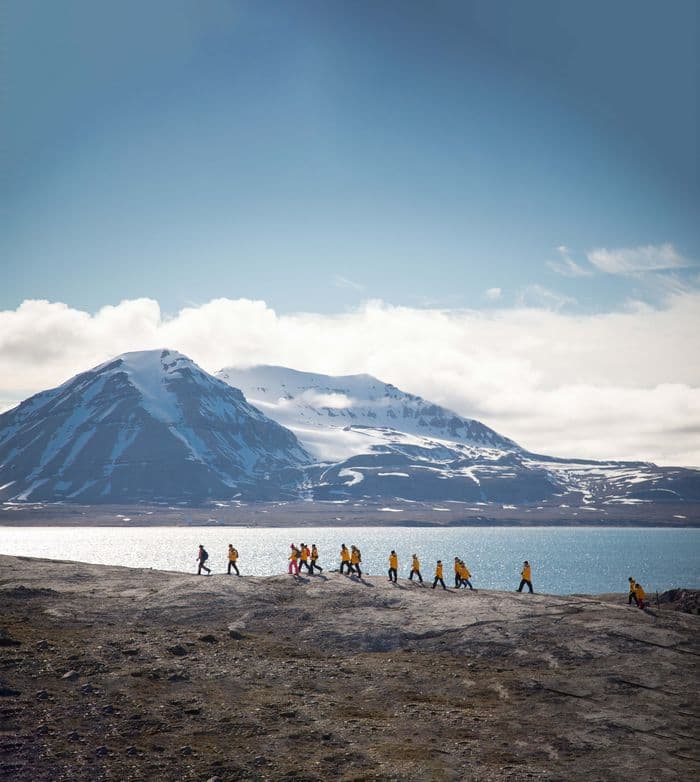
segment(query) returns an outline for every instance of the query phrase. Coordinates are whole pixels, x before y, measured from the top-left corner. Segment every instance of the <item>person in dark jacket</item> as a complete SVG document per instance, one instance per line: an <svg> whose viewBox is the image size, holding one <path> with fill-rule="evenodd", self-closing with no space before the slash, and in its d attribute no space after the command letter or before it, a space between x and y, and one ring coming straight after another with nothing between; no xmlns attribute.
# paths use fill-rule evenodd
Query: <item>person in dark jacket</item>
<svg viewBox="0 0 700 782"><path fill-rule="evenodd" d="M205 563L208 559L208 553L200 543L197 557L198 565L197 575L201 575L202 570L206 571L208 576L211 574L211 570Z"/></svg>

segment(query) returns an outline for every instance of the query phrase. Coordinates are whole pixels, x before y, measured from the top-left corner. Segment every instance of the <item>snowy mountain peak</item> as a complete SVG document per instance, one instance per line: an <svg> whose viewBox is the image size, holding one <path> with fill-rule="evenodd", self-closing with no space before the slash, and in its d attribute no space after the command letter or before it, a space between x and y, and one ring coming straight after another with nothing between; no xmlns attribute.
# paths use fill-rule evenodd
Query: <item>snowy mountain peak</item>
<svg viewBox="0 0 700 782"><path fill-rule="evenodd" d="M124 353L84 374L87 382L91 382L96 378L101 378L106 383L110 378L121 384L126 383L138 392L142 405L154 418L169 424L175 424L183 419L181 390L188 385L197 385L199 393L206 392L210 395L222 392L215 378L204 371L188 357L176 351L167 349L159 349ZM238 402L244 403L243 397L236 389L232 389Z"/></svg>
<svg viewBox="0 0 700 782"><path fill-rule="evenodd" d="M196 500L227 497L239 492L278 492L280 485L295 484L296 478L283 478L274 490L264 482L270 474L294 470L311 459L292 433L247 403L240 391L211 376L184 355L167 349L123 354L73 378L57 388L36 395L0 417L0 483L3 497L22 500L47 498L99 502L141 499Z"/></svg>
<svg viewBox="0 0 700 782"><path fill-rule="evenodd" d="M331 461L387 447L402 446L441 447L445 441L501 451L521 451L517 444L477 421L462 417L451 411L367 374L331 376L274 366L259 366L248 369L224 368L216 376L242 390L246 398L272 418L292 430L309 451L322 461Z"/></svg>

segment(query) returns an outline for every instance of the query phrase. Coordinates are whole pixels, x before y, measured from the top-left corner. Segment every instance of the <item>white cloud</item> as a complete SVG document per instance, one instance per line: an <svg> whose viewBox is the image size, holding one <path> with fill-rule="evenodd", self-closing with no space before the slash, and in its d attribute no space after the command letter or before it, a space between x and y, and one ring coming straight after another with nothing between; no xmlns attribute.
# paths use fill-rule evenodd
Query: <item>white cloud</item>
<svg viewBox="0 0 700 782"><path fill-rule="evenodd" d="M495 301L499 300L502 296L502 289L498 287L493 287L495 288L490 288L485 291L484 295L487 300L491 301Z"/></svg>
<svg viewBox="0 0 700 782"><path fill-rule="evenodd" d="M632 248L620 248L611 250L604 248L595 249L588 253L588 260L598 269L609 274L620 275L631 275L648 272L685 268L692 266L691 262L681 256L671 243L657 245L649 245Z"/></svg>
<svg viewBox="0 0 700 782"><path fill-rule="evenodd" d="M335 275L333 281L334 287L341 288L349 289L357 291L361 291L364 290L364 286L361 284L341 275Z"/></svg>
<svg viewBox="0 0 700 782"><path fill-rule="evenodd" d="M262 301L219 299L184 309L172 318L163 318L158 303L149 299L126 301L92 314L47 301L27 301L15 310L0 312L0 400L18 400L31 392L54 386L76 373L127 350L168 347L183 351L207 370L266 363L331 374L371 373L402 388L479 419L532 450L557 455L650 460L665 464L700 464L700 363L692 357L700 355L700 291L671 292L662 307L635 305L622 312L588 315L525 306L474 311L395 307L376 301L340 315L306 313L279 315Z"/></svg>
<svg viewBox="0 0 700 782"><path fill-rule="evenodd" d="M313 407L323 407L335 409L346 409L353 406L355 400L342 393L322 393L311 390L307 390L296 397L295 402L302 401Z"/></svg>
<svg viewBox="0 0 700 782"><path fill-rule="evenodd" d="M583 267L574 261L571 257L569 248L563 245L559 245L556 249L560 257L560 261L551 261L547 262L548 267L560 275L567 277L584 277L593 275L593 270Z"/></svg>
<svg viewBox="0 0 700 782"><path fill-rule="evenodd" d="M521 306L537 308L551 309L558 310L566 305L576 303L576 299L547 288L539 284L532 284L525 287L520 293L518 299Z"/></svg>

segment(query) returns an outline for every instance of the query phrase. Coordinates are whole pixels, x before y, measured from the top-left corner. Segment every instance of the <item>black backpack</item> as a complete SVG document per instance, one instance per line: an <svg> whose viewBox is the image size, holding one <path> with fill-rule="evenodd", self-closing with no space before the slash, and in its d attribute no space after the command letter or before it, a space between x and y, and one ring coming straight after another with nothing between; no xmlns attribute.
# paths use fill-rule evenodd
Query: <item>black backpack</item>
<svg viewBox="0 0 700 782"><path fill-rule="evenodd" d="M209 556L207 551L204 548L202 551L202 560L203 562L207 560Z"/></svg>

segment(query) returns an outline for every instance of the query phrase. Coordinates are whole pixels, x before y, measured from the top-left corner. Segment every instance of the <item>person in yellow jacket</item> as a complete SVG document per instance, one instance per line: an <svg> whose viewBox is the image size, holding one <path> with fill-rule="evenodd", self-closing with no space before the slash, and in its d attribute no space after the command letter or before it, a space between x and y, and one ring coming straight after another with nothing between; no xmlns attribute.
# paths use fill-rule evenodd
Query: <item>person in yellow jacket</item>
<svg viewBox="0 0 700 782"><path fill-rule="evenodd" d="M289 557L289 562L288 573L290 574L299 575L299 556L300 552L296 545L292 543L290 546L291 551Z"/></svg>
<svg viewBox="0 0 700 782"><path fill-rule="evenodd" d="M419 559L415 553L412 556L412 565L411 570L409 576L409 580L413 580L413 576L416 575L422 585L423 581L422 576L420 570L420 563Z"/></svg>
<svg viewBox="0 0 700 782"><path fill-rule="evenodd" d="M304 543L300 543L299 553L300 569L302 565L305 567L308 573L313 574L309 564L310 550L308 546Z"/></svg>
<svg viewBox="0 0 700 782"><path fill-rule="evenodd" d="M353 574L357 574L359 578L362 578L362 573L360 565L361 563L361 553L358 547L351 545L350 563L350 567Z"/></svg>
<svg viewBox="0 0 700 782"><path fill-rule="evenodd" d="M631 577L628 578L629 585L628 605L632 605L633 602L637 603L636 602L635 588L636 584L635 580Z"/></svg>
<svg viewBox="0 0 700 782"><path fill-rule="evenodd" d="M319 557L319 553L316 544L312 544L310 555L310 572L312 575L315 568L320 572L323 572L323 568L318 565L317 561Z"/></svg>
<svg viewBox="0 0 700 782"><path fill-rule="evenodd" d="M471 574L466 565L461 559L460 561L460 570L459 574L460 578L461 586L467 587L468 586L470 590L474 590L470 580Z"/></svg>
<svg viewBox="0 0 700 782"><path fill-rule="evenodd" d="M393 549L390 554L389 559L388 579L390 582L397 583L398 561L398 557L395 551Z"/></svg>
<svg viewBox="0 0 700 782"><path fill-rule="evenodd" d="M455 589L459 589L462 585L462 561L459 557L455 557Z"/></svg>
<svg viewBox="0 0 700 782"><path fill-rule="evenodd" d="M638 582L635 583L634 592L638 608L642 609L646 606L644 602L646 596L642 585Z"/></svg>
<svg viewBox="0 0 700 782"><path fill-rule="evenodd" d="M229 543L228 550L228 574L231 574L231 569L235 570L236 575L240 577L240 573L237 566L237 560L239 556L237 549L233 547L233 545Z"/></svg>
<svg viewBox="0 0 700 782"><path fill-rule="evenodd" d="M442 561L438 560L436 564L435 575L434 581L431 589L435 589L437 584L440 583L442 586L443 590L447 590L443 578L443 568Z"/></svg>
<svg viewBox="0 0 700 782"><path fill-rule="evenodd" d="M351 553L344 543L341 546L340 556L341 558L340 573L343 574L345 568L347 568L347 574L352 574L351 559Z"/></svg>
<svg viewBox="0 0 700 782"><path fill-rule="evenodd" d="M533 593L533 588L531 578L531 567L528 561L524 561L523 566L521 573L521 581L517 591L521 593L523 588L526 584L529 589L529 593Z"/></svg>

